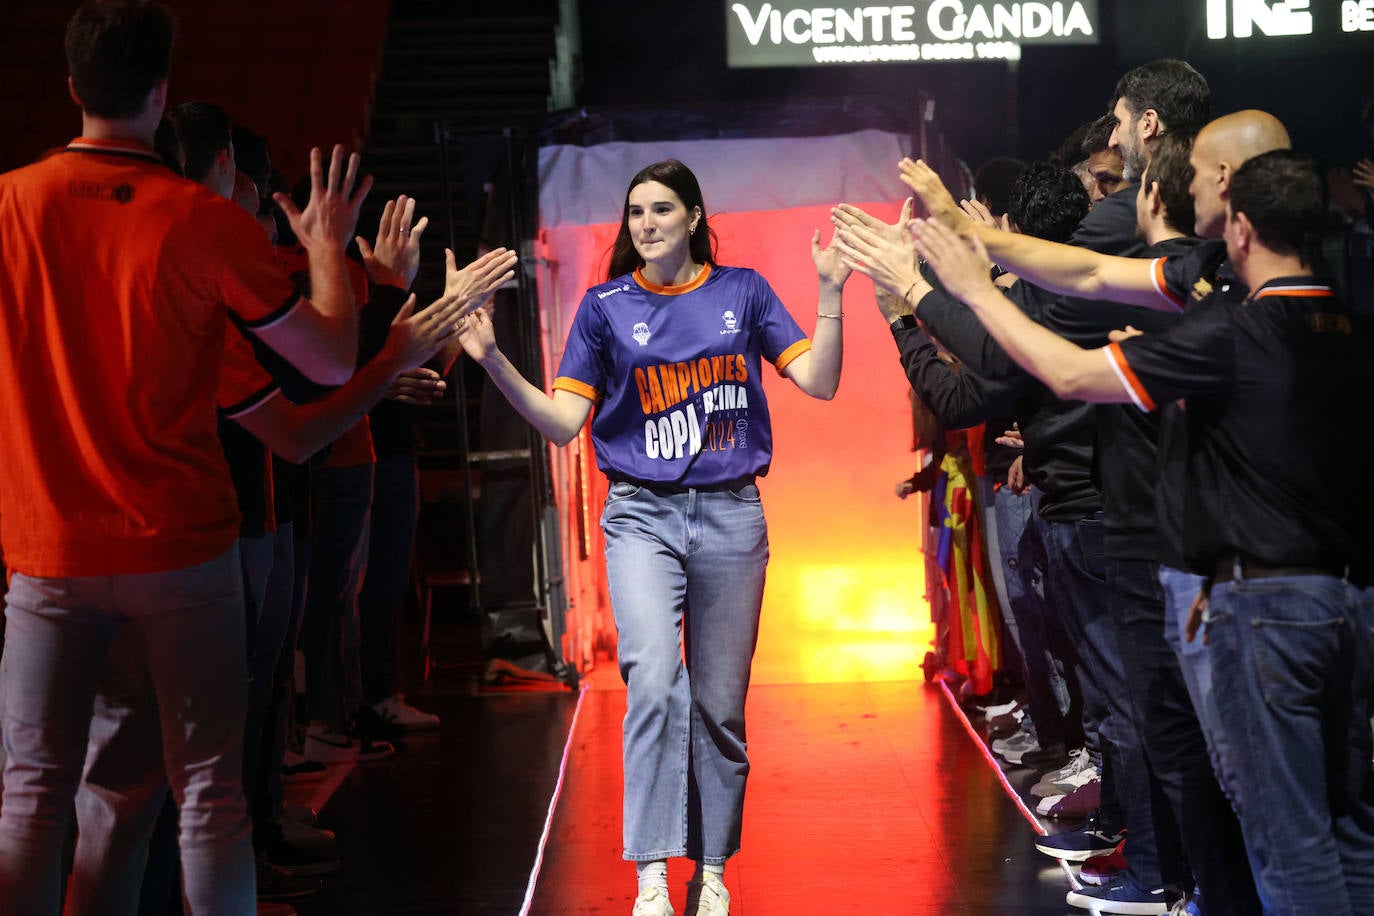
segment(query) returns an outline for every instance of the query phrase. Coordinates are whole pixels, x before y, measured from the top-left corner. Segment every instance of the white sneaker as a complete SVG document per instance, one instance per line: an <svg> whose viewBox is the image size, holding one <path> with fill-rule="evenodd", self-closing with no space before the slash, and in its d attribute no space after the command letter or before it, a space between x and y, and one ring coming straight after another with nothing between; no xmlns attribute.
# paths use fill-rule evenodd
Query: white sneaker
<svg viewBox="0 0 1374 916"><path fill-rule="evenodd" d="M1033 795L1040 797L1067 793L1097 778L1098 774L1086 750L1080 749L1074 753L1067 764L1060 768L1045 774L1030 790Z"/></svg>
<svg viewBox="0 0 1374 916"><path fill-rule="evenodd" d="M652 885L643 890L635 900L631 916L674 916L674 911L671 905L668 893L663 887Z"/></svg>
<svg viewBox="0 0 1374 916"><path fill-rule="evenodd" d="M398 693L372 706L374 710L387 722L398 726L408 731L418 731L438 728L440 724L439 716L418 709L406 703L404 694Z"/></svg>
<svg viewBox="0 0 1374 916"><path fill-rule="evenodd" d="M728 916L730 896L719 876L710 872L705 872L700 883L692 882L689 887L685 916Z"/></svg>
<svg viewBox="0 0 1374 916"><path fill-rule="evenodd" d="M338 732L319 722L312 722L308 728L305 749L306 757L326 763L342 763L383 759L395 754L394 746L389 742L354 738L346 733Z"/></svg>
<svg viewBox="0 0 1374 916"><path fill-rule="evenodd" d="M1002 715L1011 714L1020 710L1022 705L1019 701L1014 699L1005 703L989 707L985 709L984 714L985 719L989 721Z"/></svg>

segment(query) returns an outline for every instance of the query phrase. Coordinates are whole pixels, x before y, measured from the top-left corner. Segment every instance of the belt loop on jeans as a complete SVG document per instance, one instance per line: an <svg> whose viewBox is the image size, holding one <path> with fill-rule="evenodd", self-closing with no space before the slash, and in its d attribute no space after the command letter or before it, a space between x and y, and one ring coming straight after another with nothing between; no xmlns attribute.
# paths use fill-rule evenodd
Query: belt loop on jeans
<svg viewBox="0 0 1374 916"><path fill-rule="evenodd" d="M1237 552L1232 556L1233 571L1232 576L1234 581L1239 582L1245 579L1241 554Z"/></svg>

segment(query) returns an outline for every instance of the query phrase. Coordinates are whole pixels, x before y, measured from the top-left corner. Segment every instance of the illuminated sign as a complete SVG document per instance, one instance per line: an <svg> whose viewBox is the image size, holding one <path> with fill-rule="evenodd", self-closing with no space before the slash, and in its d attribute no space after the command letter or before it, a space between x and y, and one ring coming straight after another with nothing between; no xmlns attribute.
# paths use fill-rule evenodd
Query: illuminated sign
<svg viewBox="0 0 1374 916"><path fill-rule="evenodd" d="M922 0L904 5L817 6L806 0L782 0L727 3L727 59L730 67L808 66L832 63L898 62L932 60L1019 59L1021 44L1096 44L1100 38L1097 0L1057 0L1042 2L1005 2L1001 0Z"/></svg>
<svg viewBox="0 0 1374 916"><path fill-rule="evenodd" d="M1244 39L1260 36L1310 36L1316 32L1311 0L1207 0L1207 35L1209 39L1220 40L1231 38ZM1342 0L1339 7L1341 30L1345 32L1374 31L1374 0ZM1327 3L1320 6L1321 16L1336 16L1336 5Z"/></svg>

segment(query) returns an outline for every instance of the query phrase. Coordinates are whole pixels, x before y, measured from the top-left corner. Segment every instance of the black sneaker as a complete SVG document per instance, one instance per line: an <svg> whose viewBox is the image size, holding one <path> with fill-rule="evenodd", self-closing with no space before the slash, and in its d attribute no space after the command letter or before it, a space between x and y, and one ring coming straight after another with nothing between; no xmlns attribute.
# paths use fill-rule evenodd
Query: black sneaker
<svg viewBox="0 0 1374 916"><path fill-rule="evenodd" d="M375 742L394 742L405 737L407 731L405 727L393 721L386 719L370 706L364 705L354 715L352 734L356 737Z"/></svg>
<svg viewBox="0 0 1374 916"><path fill-rule="evenodd" d="M1054 858L1081 863L1092 857L1111 853L1125 838L1125 830L1112 832L1102 826L1099 813L1095 810L1079 826L1052 836L1039 837L1035 846L1037 850Z"/></svg>

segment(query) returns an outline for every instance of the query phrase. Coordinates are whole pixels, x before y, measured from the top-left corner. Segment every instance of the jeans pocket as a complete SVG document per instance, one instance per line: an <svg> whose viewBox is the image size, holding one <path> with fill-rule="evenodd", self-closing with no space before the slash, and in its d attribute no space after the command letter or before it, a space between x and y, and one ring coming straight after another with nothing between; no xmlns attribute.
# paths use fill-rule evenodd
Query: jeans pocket
<svg viewBox="0 0 1374 916"><path fill-rule="evenodd" d="M1309 621L1297 621L1254 618L1250 620L1253 660L1260 689L1266 703L1275 708L1311 708L1320 703L1333 664L1336 660L1346 621L1340 617Z"/></svg>
<svg viewBox="0 0 1374 916"><path fill-rule="evenodd" d="M726 491L735 499L741 502L748 503L761 503L761 496L758 487L754 484L748 484L738 489L730 489Z"/></svg>
<svg viewBox="0 0 1374 916"><path fill-rule="evenodd" d="M608 504L622 499L630 498L639 493L642 487L633 483L622 481L616 481L611 484L608 490L606 501Z"/></svg>

